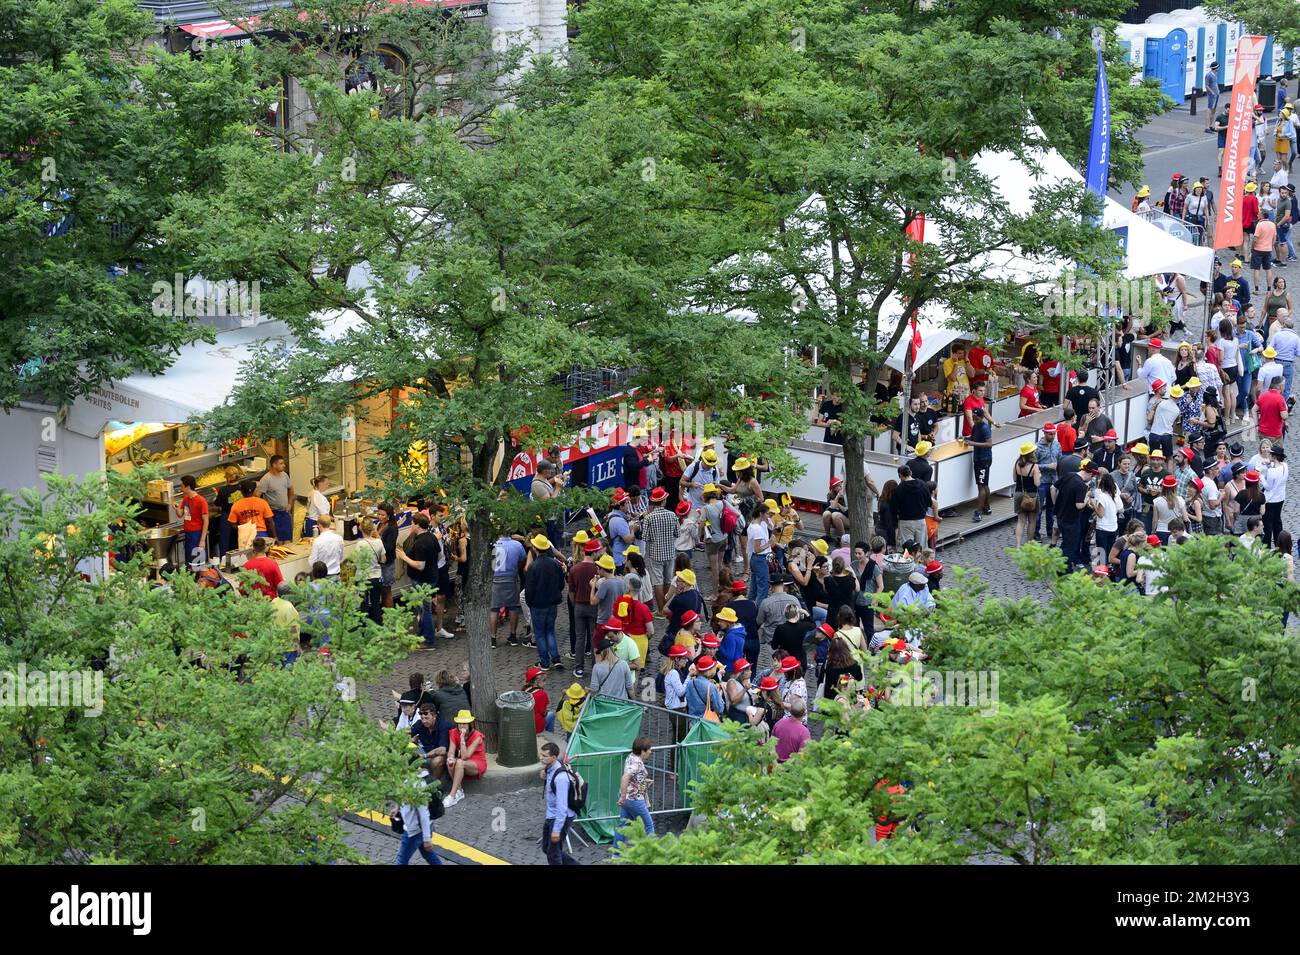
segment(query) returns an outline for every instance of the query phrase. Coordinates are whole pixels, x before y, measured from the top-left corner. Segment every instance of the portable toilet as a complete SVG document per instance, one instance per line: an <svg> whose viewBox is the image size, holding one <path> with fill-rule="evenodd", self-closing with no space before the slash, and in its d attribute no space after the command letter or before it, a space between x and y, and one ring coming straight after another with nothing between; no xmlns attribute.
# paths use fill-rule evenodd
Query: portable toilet
<svg viewBox="0 0 1300 955"><path fill-rule="evenodd" d="M1180 105L1185 98L1187 78L1187 31L1182 28L1157 26L1154 35L1148 35L1145 41L1145 59L1143 73L1144 77L1156 79L1161 91Z"/></svg>
<svg viewBox="0 0 1300 955"><path fill-rule="evenodd" d="M1135 85L1139 84L1144 73L1144 58L1145 52L1146 26L1142 24L1119 24L1116 30L1116 36L1120 47L1124 52L1126 60L1138 71L1131 81Z"/></svg>
<svg viewBox="0 0 1300 955"><path fill-rule="evenodd" d="M1274 53L1276 46L1273 35L1269 35L1266 39L1263 53L1261 58L1258 77L1276 76L1278 73L1275 68L1274 59Z"/></svg>

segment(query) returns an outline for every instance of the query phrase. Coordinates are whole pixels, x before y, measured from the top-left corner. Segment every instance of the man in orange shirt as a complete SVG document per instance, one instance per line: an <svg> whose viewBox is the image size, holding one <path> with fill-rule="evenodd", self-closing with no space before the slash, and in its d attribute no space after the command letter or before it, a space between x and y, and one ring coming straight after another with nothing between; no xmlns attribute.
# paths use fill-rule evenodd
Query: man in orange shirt
<svg viewBox="0 0 1300 955"><path fill-rule="evenodd" d="M247 479L239 486L244 497L229 508L228 522L236 526L251 522L255 523L257 530L257 537L264 538L273 535L274 522L274 516L271 508L267 502L258 495L256 482Z"/></svg>

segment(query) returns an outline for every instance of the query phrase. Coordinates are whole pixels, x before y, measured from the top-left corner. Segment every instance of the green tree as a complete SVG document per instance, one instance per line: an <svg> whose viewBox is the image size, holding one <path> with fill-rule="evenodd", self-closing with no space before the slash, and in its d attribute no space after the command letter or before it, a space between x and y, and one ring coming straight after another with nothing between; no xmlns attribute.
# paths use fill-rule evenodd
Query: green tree
<svg viewBox="0 0 1300 955"><path fill-rule="evenodd" d="M154 310L155 281L172 287L178 274L191 279L190 262L159 238L159 223L172 211L178 196L201 196L217 178L216 147L251 135L259 96L248 58L233 50L213 50L200 59L170 55L144 41L154 30L153 20L130 0L3 0L0 4L0 81L7 93L0 107L0 243L7 277L0 291L0 410L29 398L62 405L104 383L139 371L162 372L180 346L212 333L186 315Z"/></svg>
<svg viewBox="0 0 1300 955"><path fill-rule="evenodd" d="M360 857L344 844L339 818L347 810L377 808L415 783L408 738L367 718L350 688L385 673L410 647L404 615L392 610L381 627L359 613L361 593L355 585L331 585L320 594L299 589L293 599L304 612L320 600L330 613L330 658L312 652L287 668L281 662L296 641L262 597L200 588L188 571L176 572L165 589L149 585L144 557L118 563L113 572L94 581L83 578L112 549L123 555L137 539L136 513L143 483L114 476L79 483L51 476L47 494L0 495L0 752L0 858L29 865L73 862L273 864ZM58 696L58 685L87 688L80 694ZM101 683L87 676L100 666Z"/></svg>
<svg viewBox="0 0 1300 955"><path fill-rule="evenodd" d="M1094 23L1108 28L1127 4L1109 0L1064 9L1035 3L988 4L976 1L859 3L794 0L696 3L601 0L580 13L577 45L596 71L639 83L644 98L662 107L687 149L682 161L705 172L714 184L714 199L752 228L749 244L727 263L726 299L753 313L759 326L818 351L830 387L845 398L842 426L846 461L861 460L867 436L877 432L874 387L887 373L884 360L907 332L901 317L931 305L952 313L956 326L995 343L1016 330L1033 332L1047 354L1057 355L1060 337L1096 333L1094 317L1053 315L1043 305L1043 286L1056 279L1059 266L1005 276L992 265L1014 251L1049 262L1078 263L1107 278L1116 253L1114 236L1080 222L1089 209L1080 190L1035 190L1028 210L997 194L969 158L991 149L1022 155L1033 146L1051 144L1077 163L1086 151L1096 68L1088 31ZM1162 103L1157 90L1127 85L1131 71L1113 45L1107 49L1112 108L1112 171L1117 180L1136 178L1141 167L1135 131ZM866 535L868 498L862 467L847 467L850 520L855 537ZM927 243L912 242L908 227L924 218Z"/></svg>
<svg viewBox="0 0 1300 955"><path fill-rule="evenodd" d="M720 315L702 293L712 263L733 246L728 219L699 201L703 187L675 158L680 145L660 114L617 90L577 99L569 91L583 79L542 58L520 82L518 50L492 50L486 29L450 25L433 10L402 8L352 24L345 45L335 37L336 15L301 28L293 46L266 45L258 53L298 79L312 102L311 121L289 152L243 142L226 150L223 192L174 216L169 241L193 251L198 269L225 272L260 266L263 307L291 328L296 347L262 353L244 372L230 402L206 418L209 435L289 436L315 442L338 439L341 422L374 396L401 393L391 433L379 440L366 466L381 491L400 499L443 491L467 513L472 570L464 603L477 712L494 744L496 689L487 639L491 544L498 533L529 531L533 505L501 490L520 436L533 448L573 431L564 379L576 366L635 368L630 384L689 408L705 406L717 417L710 426L740 435L746 446L782 449L799 428L792 401L800 375L785 372L787 340ZM356 49L369 50L381 37L410 51L408 77L441 76L438 85L409 80L407 110L391 111L375 92L344 93L343 80ZM437 453L433 471L408 467L416 443ZM340 312L349 318L346 332L326 321ZM385 85L401 87L403 78L385 74Z"/></svg>
<svg viewBox="0 0 1300 955"><path fill-rule="evenodd" d="M1204 5L1210 13L1228 22L1239 22L1245 25L1248 33L1265 36L1272 35L1283 48L1289 49L1300 45L1300 9L1289 0L1211 0ZM1226 76L1227 81L1231 83L1231 76ZM1221 59L1225 66L1227 59ZM1220 57L1225 57L1221 50Z"/></svg>
<svg viewBox="0 0 1300 955"><path fill-rule="evenodd" d="M1200 538L1152 557L1168 591L1151 599L1080 573L1063 577L1060 553L1029 543L1016 556L1023 571L1053 587L1049 601L990 599L975 574L963 574L939 593L937 609L905 622L922 637L931 661L900 666L876 656L863 658L867 682L890 693L878 709L863 711L830 704L820 716L825 732L798 756L773 769L771 753L740 733L705 772L694 803L708 825L678 837L638 841L626 856L633 863L749 862L790 863L1014 861L1023 864L1118 862L1294 864L1300 857L1300 828L1296 825L1297 713L1292 702L1300 674L1300 648L1281 625L1283 611L1295 612L1300 601L1276 554L1237 549L1230 559L1223 538ZM870 827L885 812L901 822L892 839L874 845ZM907 782L905 795L891 797L879 781ZM970 679L979 672L998 680L981 693Z"/></svg>

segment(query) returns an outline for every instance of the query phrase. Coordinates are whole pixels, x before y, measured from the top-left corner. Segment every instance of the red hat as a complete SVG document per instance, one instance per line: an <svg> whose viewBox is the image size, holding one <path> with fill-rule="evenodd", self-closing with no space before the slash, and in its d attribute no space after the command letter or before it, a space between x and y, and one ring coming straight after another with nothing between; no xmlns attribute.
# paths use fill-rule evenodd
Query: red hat
<svg viewBox="0 0 1300 955"><path fill-rule="evenodd" d="M733 673L737 673L743 670L752 667L748 660L742 657L734 661L731 668Z"/></svg>
<svg viewBox="0 0 1300 955"><path fill-rule="evenodd" d="M891 613L883 612L879 615L882 622L891 624L895 622L895 618Z"/></svg>
<svg viewBox="0 0 1300 955"><path fill-rule="evenodd" d="M799 668L801 665L798 659L791 656L787 656L781 660L779 668L782 673L787 673Z"/></svg>
<svg viewBox="0 0 1300 955"><path fill-rule="evenodd" d="M818 626L818 630L829 638L834 638L835 630L827 623L823 623Z"/></svg>
<svg viewBox="0 0 1300 955"><path fill-rule="evenodd" d="M1154 534L1152 534L1147 537L1147 541L1148 545L1155 547L1161 546L1161 542L1159 537Z"/></svg>
<svg viewBox="0 0 1300 955"><path fill-rule="evenodd" d="M888 651L907 652L909 649L906 639L900 638L892 638L884 642L881 648Z"/></svg>
<svg viewBox="0 0 1300 955"><path fill-rule="evenodd" d="M1175 488L1177 485L1177 479L1173 474L1168 474L1161 480L1161 486L1165 488Z"/></svg>
<svg viewBox="0 0 1300 955"><path fill-rule="evenodd" d="M686 610L681 617L681 626L688 626L699 619L699 614L693 610Z"/></svg>
<svg viewBox="0 0 1300 955"><path fill-rule="evenodd" d="M1179 453L1189 462L1193 460L1194 456L1194 451L1188 447L1179 448Z"/></svg>
<svg viewBox="0 0 1300 955"><path fill-rule="evenodd" d="M834 477L830 479L830 485L832 488L844 483L842 478L838 477Z"/></svg>
<svg viewBox="0 0 1300 955"><path fill-rule="evenodd" d="M1053 434L1057 431L1057 426L1054 422L1049 422L1043 426L1043 432L1046 434Z"/></svg>
<svg viewBox="0 0 1300 955"><path fill-rule="evenodd" d="M691 503L687 500L682 500L676 505L675 512L678 517L685 517L691 512Z"/></svg>
<svg viewBox="0 0 1300 955"><path fill-rule="evenodd" d="M760 691L772 691L778 689L779 685L778 681L774 676L766 675L760 679L759 687Z"/></svg>
<svg viewBox="0 0 1300 955"><path fill-rule="evenodd" d="M322 656L328 657L332 656L332 652L328 646L322 646L319 650L319 654Z"/></svg>
<svg viewBox="0 0 1300 955"><path fill-rule="evenodd" d="M1152 348L1162 348L1163 344L1162 340L1160 338L1156 338L1152 337L1154 338L1149 339L1149 343Z"/></svg>
<svg viewBox="0 0 1300 955"><path fill-rule="evenodd" d="M594 553L600 550L602 546L601 541L593 539L588 541L583 547L585 553Z"/></svg>
<svg viewBox="0 0 1300 955"><path fill-rule="evenodd" d="M747 593L747 584L743 581L738 580L732 582L731 589L733 593Z"/></svg>
<svg viewBox="0 0 1300 955"><path fill-rule="evenodd" d="M1103 436L1103 440L1111 440L1113 441L1118 439L1117 432L1113 429L1106 432Z"/></svg>
<svg viewBox="0 0 1300 955"><path fill-rule="evenodd" d="M545 672L542 668L535 666L528 668L525 674L525 683L532 682L537 677Z"/></svg>
<svg viewBox="0 0 1300 955"><path fill-rule="evenodd" d="M1246 472L1245 479L1248 483L1260 483L1261 478L1258 472L1252 469Z"/></svg>
<svg viewBox="0 0 1300 955"><path fill-rule="evenodd" d="M612 493L611 497L613 504L620 504L627 500L628 496L626 490L623 488L616 488Z"/></svg>
<svg viewBox="0 0 1300 955"><path fill-rule="evenodd" d="M680 658L689 656L689 652L686 646L679 644L675 644L670 647L667 655L671 658Z"/></svg>
<svg viewBox="0 0 1300 955"><path fill-rule="evenodd" d="M612 616L606 621L604 626L606 631L623 632L623 625L620 618Z"/></svg>
<svg viewBox="0 0 1300 955"><path fill-rule="evenodd" d="M716 662L710 655L703 655L696 660L695 667L697 672L702 673L709 672L717 666Z"/></svg>
<svg viewBox="0 0 1300 955"><path fill-rule="evenodd" d="M711 649L715 649L719 647L721 642L715 633L710 632L703 634L700 641L703 647Z"/></svg>
<svg viewBox="0 0 1300 955"><path fill-rule="evenodd" d="M1156 378L1151 383L1151 387L1153 391L1158 391L1164 388L1166 383L1162 379Z"/></svg>
<svg viewBox="0 0 1300 955"><path fill-rule="evenodd" d="M1195 486L1198 491L1203 491L1205 482L1202 478L1194 478L1191 483Z"/></svg>
<svg viewBox="0 0 1300 955"><path fill-rule="evenodd" d="M932 574L940 572L944 569L944 565L936 559L932 559L925 565L924 572L927 574Z"/></svg>
<svg viewBox="0 0 1300 955"><path fill-rule="evenodd" d="M1098 565L1093 568L1093 575L1100 577L1109 577L1110 570L1107 565L1101 564L1103 565Z"/></svg>
<svg viewBox="0 0 1300 955"><path fill-rule="evenodd" d="M668 498L668 491L662 487L657 487L650 493L649 498L651 502L659 502Z"/></svg>
<svg viewBox="0 0 1300 955"><path fill-rule="evenodd" d="M1261 113L1265 111L1264 105L1257 103L1254 108L1254 112Z"/></svg>

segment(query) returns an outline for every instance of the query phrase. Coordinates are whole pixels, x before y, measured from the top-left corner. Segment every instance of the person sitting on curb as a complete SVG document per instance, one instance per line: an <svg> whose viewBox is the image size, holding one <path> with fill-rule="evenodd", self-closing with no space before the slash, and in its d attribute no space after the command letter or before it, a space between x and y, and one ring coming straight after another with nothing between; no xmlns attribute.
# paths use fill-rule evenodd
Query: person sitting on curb
<svg viewBox="0 0 1300 955"><path fill-rule="evenodd" d="M480 779L487 771L484 733L474 728L474 715L468 710L461 710L455 717L456 728L450 732L448 748L430 753L430 762L435 778L439 777L444 767L450 775L452 784L444 803L446 809L455 805L466 796L462 788L465 778Z"/></svg>

